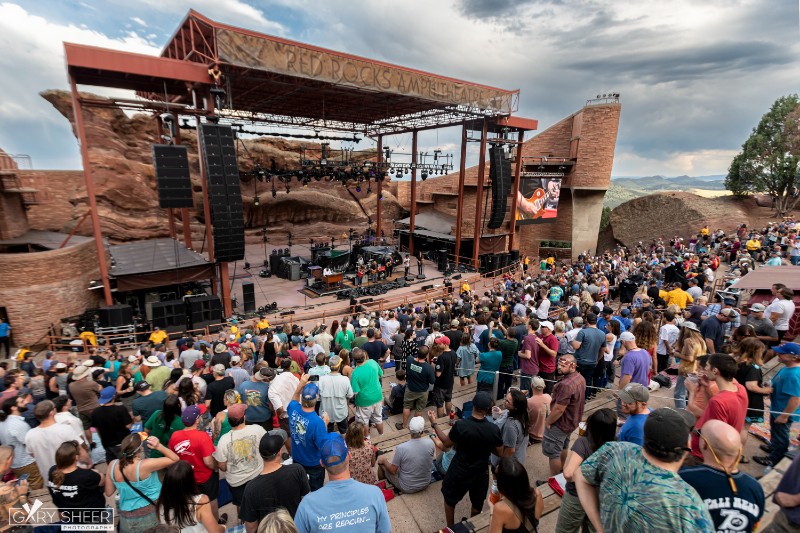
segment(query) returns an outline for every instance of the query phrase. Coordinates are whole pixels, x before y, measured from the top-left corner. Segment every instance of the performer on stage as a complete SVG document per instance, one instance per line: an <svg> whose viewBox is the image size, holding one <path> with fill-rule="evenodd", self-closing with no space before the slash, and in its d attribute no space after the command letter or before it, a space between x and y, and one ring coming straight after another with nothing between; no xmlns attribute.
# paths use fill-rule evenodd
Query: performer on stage
<svg viewBox="0 0 800 533"><path fill-rule="evenodd" d="M404 271L404 277L408 279L410 267L410 254L408 254L404 257L403 261Z"/></svg>

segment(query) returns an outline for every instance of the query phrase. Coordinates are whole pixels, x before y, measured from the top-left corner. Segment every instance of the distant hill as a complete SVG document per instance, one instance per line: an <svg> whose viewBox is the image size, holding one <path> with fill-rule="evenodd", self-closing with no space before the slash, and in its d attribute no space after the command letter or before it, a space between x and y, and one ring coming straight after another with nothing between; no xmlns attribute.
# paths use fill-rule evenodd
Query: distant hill
<svg viewBox="0 0 800 533"><path fill-rule="evenodd" d="M604 205L613 208L629 200L658 192L671 191L679 191L690 192L704 196L717 196L726 194L723 175L699 176L687 176L667 177L658 175L643 177L612 177L611 185L605 196Z"/></svg>

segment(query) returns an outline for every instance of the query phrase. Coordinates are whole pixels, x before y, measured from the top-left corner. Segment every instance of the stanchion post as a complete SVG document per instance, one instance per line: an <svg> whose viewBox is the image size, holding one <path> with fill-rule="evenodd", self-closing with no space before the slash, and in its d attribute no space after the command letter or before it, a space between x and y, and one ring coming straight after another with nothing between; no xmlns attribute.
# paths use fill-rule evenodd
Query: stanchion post
<svg viewBox="0 0 800 533"><path fill-rule="evenodd" d="M498 396L499 379L500 373L498 369L495 373L492 391L493 397L492 395L493 404L495 403Z"/></svg>

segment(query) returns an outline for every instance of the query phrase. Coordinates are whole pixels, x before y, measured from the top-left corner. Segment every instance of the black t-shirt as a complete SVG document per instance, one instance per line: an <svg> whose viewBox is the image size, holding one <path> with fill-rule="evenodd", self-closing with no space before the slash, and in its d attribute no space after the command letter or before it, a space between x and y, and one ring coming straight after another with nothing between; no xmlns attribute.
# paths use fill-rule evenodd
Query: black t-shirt
<svg viewBox="0 0 800 533"><path fill-rule="evenodd" d="M230 362L231 356L230 352L226 351L222 353L215 353L210 360L210 364L212 367L217 364L222 364L226 368L230 368Z"/></svg>
<svg viewBox="0 0 800 533"><path fill-rule="evenodd" d="M737 496L733 495L729 481L724 472L702 465L694 467L684 468L678 472L682 479L694 488L707 505L717 531L733 531L749 533L758 522L763 514L765 505L765 497L763 489L757 480L749 475L741 472L732 475L734 481L737 488Z"/></svg>
<svg viewBox="0 0 800 533"><path fill-rule="evenodd" d="M211 417L217 416L216 414L225 409L224 402L224 395L227 390L235 389L235 383L232 377L225 377L219 380L216 380L208 384L206 394L205 400L210 400L210 411Z"/></svg>
<svg viewBox="0 0 800 533"><path fill-rule="evenodd" d="M450 344L451 350L456 351L461 344L463 333L458 330L451 330L444 331L444 335L450 340Z"/></svg>
<svg viewBox="0 0 800 533"><path fill-rule="evenodd" d="M367 354L369 358L377 362L381 359L386 351L387 347L383 342L375 340L375 341L368 342L363 345L362 348Z"/></svg>
<svg viewBox="0 0 800 533"><path fill-rule="evenodd" d="M590 443L587 437L583 436L578 438L572 446L571 451L574 452L583 460L592 455ZM567 482L565 489L565 491L573 496L578 497L577 491L574 482Z"/></svg>
<svg viewBox="0 0 800 533"><path fill-rule="evenodd" d="M91 359L94 363L94 367L101 368L105 365L106 361L107 360L103 357L95 354L96 355L92 355L88 358Z"/></svg>
<svg viewBox="0 0 800 533"><path fill-rule="evenodd" d="M248 483L243 495L239 517L242 521L259 523L265 516L279 508L285 508L293 518L301 500L310 490L307 474L301 465L295 463L282 466L274 472L267 474L261 474Z"/></svg>
<svg viewBox="0 0 800 533"><path fill-rule="evenodd" d="M105 508L106 504L103 488L100 484L101 476L95 471L78 467L75 471L65 474L62 484L57 487L51 481L47 481L47 487L56 506L60 509L72 509ZM56 466L49 469L48 480L52 479Z"/></svg>
<svg viewBox="0 0 800 533"><path fill-rule="evenodd" d="M436 360L435 372L442 372L435 380L435 387L446 390L450 390L453 388L454 380L454 372L457 359L456 352L451 350L443 352Z"/></svg>
<svg viewBox="0 0 800 533"><path fill-rule="evenodd" d="M741 385L746 387L746 382L755 381L761 387L763 375L761 367L755 364L739 363L735 378ZM764 395L746 389L748 404L747 417L756 418L764 418Z"/></svg>
<svg viewBox="0 0 800 533"><path fill-rule="evenodd" d="M124 405L114 405L105 405L97 407L92 413L92 426L96 428L101 440L103 447L107 449L114 446L118 446L125 437L130 434L130 430L127 425L133 423L127 408Z"/></svg>
<svg viewBox="0 0 800 533"><path fill-rule="evenodd" d="M456 444L456 451L446 475L458 475L467 478L474 476L483 476L488 474L489 455L498 447L502 445L502 435L499 427L485 418L479 420L472 417L457 421L449 433L450 440Z"/></svg>
<svg viewBox="0 0 800 533"><path fill-rule="evenodd" d="M407 374L407 389L412 392L424 392L428 390L429 386L435 382L435 373L433 367L427 362L416 360L408 360L406 368Z"/></svg>

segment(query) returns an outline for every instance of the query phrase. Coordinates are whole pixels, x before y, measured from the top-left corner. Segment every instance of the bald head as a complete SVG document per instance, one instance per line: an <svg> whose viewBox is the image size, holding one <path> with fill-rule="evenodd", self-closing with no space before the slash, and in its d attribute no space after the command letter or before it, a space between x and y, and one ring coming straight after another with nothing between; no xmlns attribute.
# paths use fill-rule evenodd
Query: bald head
<svg viewBox="0 0 800 533"><path fill-rule="evenodd" d="M738 458L742 444L740 435L735 428L719 420L713 419L706 422L703 426L701 432L703 437L712 448L721 462L729 464L733 460ZM713 462L713 455L709 453L710 458Z"/></svg>

